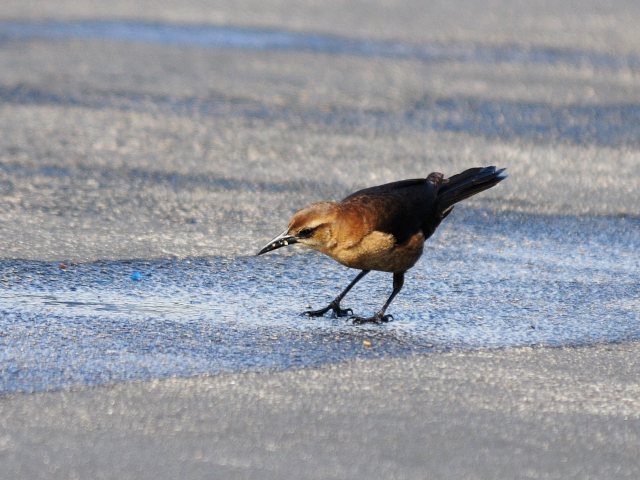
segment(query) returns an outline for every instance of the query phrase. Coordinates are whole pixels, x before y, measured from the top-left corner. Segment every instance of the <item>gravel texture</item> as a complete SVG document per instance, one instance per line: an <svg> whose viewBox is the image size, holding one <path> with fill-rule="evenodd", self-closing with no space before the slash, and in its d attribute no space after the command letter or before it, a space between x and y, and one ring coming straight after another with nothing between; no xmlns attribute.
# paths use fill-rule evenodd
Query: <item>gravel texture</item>
<svg viewBox="0 0 640 480"><path fill-rule="evenodd" d="M640 192L640 6L632 0L597 1L295 2L118 1L99 4L82 1L8 1L0 6L0 446L0 478L320 478L599 479L638 478L638 407ZM507 167L510 177L496 188L460 205L428 243L424 258L408 275L406 286L391 307L394 323L358 329L345 320L300 318L299 311L325 305L355 274L326 259L297 249L257 258L252 255L285 226L290 215L309 202L341 198L357 188L441 171L449 175L480 164ZM390 290L390 277L372 274L347 297L345 305L365 315L376 310Z"/></svg>

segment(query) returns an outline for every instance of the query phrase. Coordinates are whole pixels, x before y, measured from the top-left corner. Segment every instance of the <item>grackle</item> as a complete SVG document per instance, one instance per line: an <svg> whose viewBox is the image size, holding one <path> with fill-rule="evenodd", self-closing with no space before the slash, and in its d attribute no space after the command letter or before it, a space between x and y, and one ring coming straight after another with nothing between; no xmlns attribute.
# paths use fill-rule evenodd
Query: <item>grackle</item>
<svg viewBox="0 0 640 480"><path fill-rule="evenodd" d="M262 248L258 255L286 246L299 243L329 256L347 267L361 270L354 280L326 308L304 312L310 316L322 316L330 310L337 316L346 316L354 312L350 309L341 309L340 302L356 283L372 270L393 273L393 291L383 306L374 316L366 318L353 316L354 323L378 323L390 321L392 315L384 315L389 305L402 288L405 272L413 266L422 255L424 242L432 235L443 219L450 214L455 204L496 185L506 177L501 170L492 166L481 168L472 168L446 179L441 173L430 173L427 178L405 180L364 189L349 195L339 203L329 202L319 202L308 206L294 214L287 229Z"/></svg>

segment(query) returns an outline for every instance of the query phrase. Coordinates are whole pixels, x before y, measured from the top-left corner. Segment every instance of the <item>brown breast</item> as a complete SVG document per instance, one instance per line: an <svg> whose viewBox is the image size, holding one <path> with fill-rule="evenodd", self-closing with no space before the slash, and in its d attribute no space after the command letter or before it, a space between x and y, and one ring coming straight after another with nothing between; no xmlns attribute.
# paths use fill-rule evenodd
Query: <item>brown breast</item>
<svg viewBox="0 0 640 480"><path fill-rule="evenodd" d="M424 242L424 237L421 232L413 236L407 241L400 245L396 244L393 235L376 231L374 231L364 237L356 245L345 247L338 245L331 252L327 252L330 256L347 267L365 270L373 270L389 272L404 272L413 266L422 255Z"/></svg>

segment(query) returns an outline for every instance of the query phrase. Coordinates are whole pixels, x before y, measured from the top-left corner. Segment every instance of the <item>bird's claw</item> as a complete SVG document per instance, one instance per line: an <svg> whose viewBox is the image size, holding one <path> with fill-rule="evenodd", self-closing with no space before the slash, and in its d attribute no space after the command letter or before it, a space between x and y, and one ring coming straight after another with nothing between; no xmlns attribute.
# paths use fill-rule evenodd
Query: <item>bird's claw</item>
<svg viewBox="0 0 640 480"><path fill-rule="evenodd" d="M361 317L355 316L350 318L354 324L359 324L372 323L376 324L387 323L393 320L393 316L389 314L387 315L381 315L377 314L371 317Z"/></svg>
<svg viewBox="0 0 640 480"><path fill-rule="evenodd" d="M344 317L349 315L353 315L353 310L349 308L345 309L340 308L339 304L335 304L333 301L330 305L322 309L316 310L306 311L301 314L303 315L307 315L311 317L317 317L322 316L329 311L332 310L332 317Z"/></svg>
<svg viewBox="0 0 640 480"><path fill-rule="evenodd" d="M305 311L300 315L304 316L307 315L310 317L317 317L322 316L330 309L328 308L323 308L325 309L315 310Z"/></svg>

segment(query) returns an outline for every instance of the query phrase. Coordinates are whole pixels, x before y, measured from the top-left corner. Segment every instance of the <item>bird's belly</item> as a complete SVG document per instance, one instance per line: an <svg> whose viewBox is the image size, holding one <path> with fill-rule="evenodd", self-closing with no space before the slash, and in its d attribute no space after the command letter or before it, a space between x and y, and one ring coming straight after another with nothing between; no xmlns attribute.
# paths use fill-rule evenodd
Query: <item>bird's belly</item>
<svg viewBox="0 0 640 480"><path fill-rule="evenodd" d="M374 231L366 237L356 246L336 252L332 257L347 267L364 270L373 270L389 272L404 272L413 266L422 255L424 242L424 237L421 232L413 236L406 242L399 245L395 243L395 238L390 234Z"/></svg>

